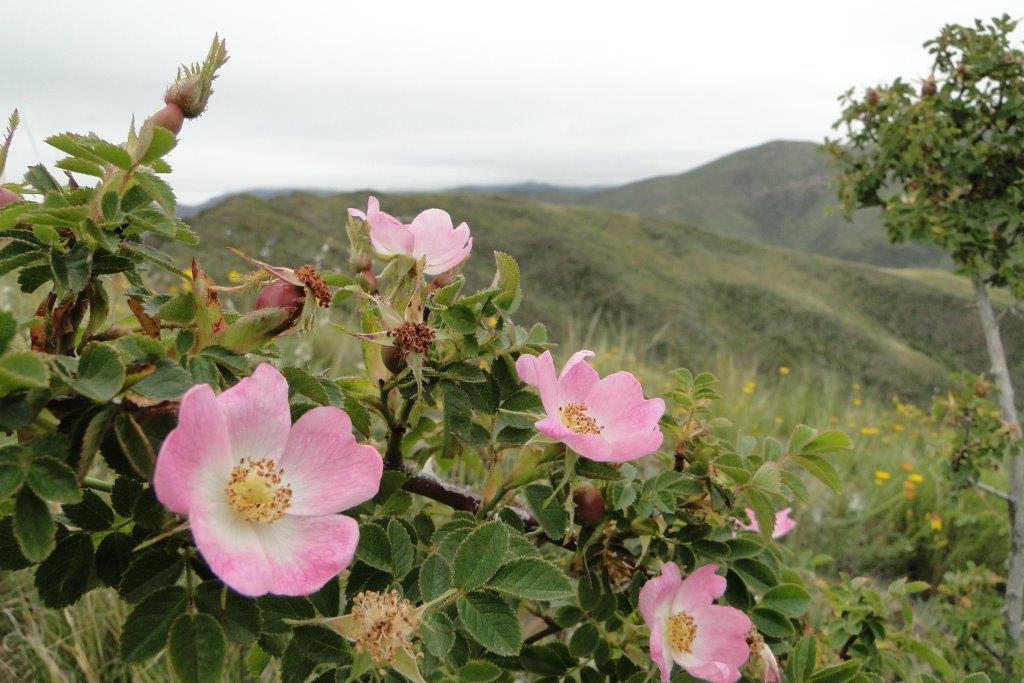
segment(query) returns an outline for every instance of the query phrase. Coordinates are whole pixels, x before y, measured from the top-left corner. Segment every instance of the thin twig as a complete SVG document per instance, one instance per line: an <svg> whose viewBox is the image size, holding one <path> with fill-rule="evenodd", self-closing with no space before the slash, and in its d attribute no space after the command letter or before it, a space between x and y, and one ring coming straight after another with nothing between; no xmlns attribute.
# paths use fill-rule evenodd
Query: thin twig
<svg viewBox="0 0 1024 683"><path fill-rule="evenodd" d="M974 486L980 490L1007 501L1012 501L1011 496L1006 492L982 482L975 482Z"/></svg>

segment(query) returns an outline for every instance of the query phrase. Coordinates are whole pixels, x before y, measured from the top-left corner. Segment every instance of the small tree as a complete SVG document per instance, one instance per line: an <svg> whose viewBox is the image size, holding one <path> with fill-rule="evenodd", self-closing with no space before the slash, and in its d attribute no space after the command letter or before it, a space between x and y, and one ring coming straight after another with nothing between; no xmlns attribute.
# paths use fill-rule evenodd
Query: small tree
<svg viewBox="0 0 1024 683"><path fill-rule="evenodd" d="M1021 454L1020 423L999 326L989 296L989 289L1007 287L1017 296L1024 295L1024 92L1024 52L1014 46L1012 36L1018 23L1005 15L985 23L979 20L972 26L949 25L924 45L935 58L930 73L919 86L901 79L868 89L861 99L850 89L840 99L845 109L834 127L844 132L843 139L826 141L825 148L839 162L839 196L848 214L858 207L880 207L890 241L923 240L939 245L950 254L960 274L972 279L993 376L999 390L1002 418L1015 439L1006 460L1009 491L1005 494L1011 525L1011 550L1005 602L1007 639L1005 661L1008 670L1021 636L1022 602L1024 598L1024 510L1019 503L1024 492L1024 459Z"/></svg>

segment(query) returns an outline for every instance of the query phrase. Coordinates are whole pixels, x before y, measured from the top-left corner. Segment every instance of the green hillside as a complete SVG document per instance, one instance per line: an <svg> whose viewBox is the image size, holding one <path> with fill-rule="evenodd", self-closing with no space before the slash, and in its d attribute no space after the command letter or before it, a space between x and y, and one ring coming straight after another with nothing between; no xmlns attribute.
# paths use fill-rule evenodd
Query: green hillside
<svg viewBox="0 0 1024 683"><path fill-rule="evenodd" d="M861 211L851 225L839 214L827 210L837 202L826 157L810 142L777 141L739 151L682 174L652 178L594 193L547 195L543 199L575 204L582 204L681 220L717 233L818 254L888 266L944 266L943 256L936 250L922 245L891 245L887 242L875 211Z"/></svg>
<svg viewBox="0 0 1024 683"><path fill-rule="evenodd" d="M381 195L383 207L406 219L425 207L440 206L471 225L476 249L466 273L478 285L494 272L489 253L498 248L512 253L522 266L527 297L521 318L546 322L557 340L573 325L599 314L611 325L629 325L669 365L699 365L721 352L759 359L765 368L800 364L843 372L886 390L923 394L944 383L949 371L962 363L981 370L985 352L966 290L950 273L909 274L730 239L667 219L483 195L481 194ZM345 269L346 249L344 226L347 206L365 206L365 194L318 196L296 193L265 199L244 195L233 196L190 219L203 241L210 271L223 275L228 269L243 269L245 264L220 247L235 246L278 263L297 266L314 260L327 269ZM1024 324L1007 317L1006 339L1013 350L1024 346Z"/></svg>

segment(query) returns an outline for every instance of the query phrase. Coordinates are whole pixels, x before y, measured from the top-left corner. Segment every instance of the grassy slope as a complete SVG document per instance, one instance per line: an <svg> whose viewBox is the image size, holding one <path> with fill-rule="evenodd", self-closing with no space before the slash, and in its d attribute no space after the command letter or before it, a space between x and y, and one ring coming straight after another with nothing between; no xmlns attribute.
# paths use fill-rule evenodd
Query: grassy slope
<svg viewBox="0 0 1024 683"><path fill-rule="evenodd" d="M943 383L950 369L963 363L980 370L984 348L968 299L952 287L939 288L913 275L729 239L665 219L482 195L436 194L382 196L383 207L406 219L425 207L441 206L472 226L476 249L466 271L475 284L483 284L494 270L488 255L494 248L511 252L522 264L527 295L521 318L547 322L557 339L599 314L606 325L634 328L652 352L671 365L697 365L719 352L759 359L764 367L801 364L832 369L888 390L922 394ZM365 195L316 196L296 193L267 200L248 196L234 196L192 218L193 225L203 239L208 266L215 274L246 265L218 247L232 245L282 264L295 266L316 260L326 269L345 269L345 208L365 205ZM1024 325L1008 318L1006 337L1011 350L1024 346Z"/></svg>
<svg viewBox="0 0 1024 683"><path fill-rule="evenodd" d="M889 266L934 266L944 264L938 251L922 245L893 246L887 243L875 211L859 211L850 224L838 213L829 213L828 208L836 203L831 171L824 156L809 142L775 141L760 146L739 151L682 174L652 178L588 195L566 195L557 199L567 203L591 205L682 220L718 233L825 255Z"/></svg>

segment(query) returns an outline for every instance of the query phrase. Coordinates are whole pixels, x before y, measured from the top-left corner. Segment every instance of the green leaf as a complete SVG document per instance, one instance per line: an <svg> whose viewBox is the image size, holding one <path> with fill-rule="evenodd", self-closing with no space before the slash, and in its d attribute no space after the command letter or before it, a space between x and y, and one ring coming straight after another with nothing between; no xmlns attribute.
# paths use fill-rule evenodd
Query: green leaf
<svg viewBox="0 0 1024 683"><path fill-rule="evenodd" d="M487 683L498 679L502 674L502 669L490 662L483 660L470 660L459 669L458 674L458 680L462 683Z"/></svg>
<svg viewBox="0 0 1024 683"><path fill-rule="evenodd" d="M196 605L199 610L217 619L230 641L243 645L248 645L257 639L262 631L263 620L261 611L257 603L226 588L218 581L208 581L200 585L196 595Z"/></svg>
<svg viewBox="0 0 1024 683"><path fill-rule="evenodd" d="M452 587L451 569L446 559L436 552L427 557L421 566L418 577L418 584L422 600L429 601L435 599Z"/></svg>
<svg viewBox="0 0 1024 683"><path fill-rule="evenodd" d="M46 367L40 357L31 352L19 352L17 353L9 353L0 358L0 396L22 389L47 388L49 383L49 375Z"/></svg>
<svg viewBox="0 0 1024 683"><path fill-rule="evenodd" d="M412 569L415 559L415 548L407 530L397 519L391 518L388 523L387 534L391 552L392 570L396 578L401 579Z"/></svg>
<svg viewBox="0 0 1024 683"><path fill-rule="evenodd" d="M357 550L358 559L376 569L390 573L393 569L390 541L385 530L375 523L363 523L360 528L360 535Z"/></svg>
<svg viewBox="0 0 1024 683"><path fill-rule="evenodd" d="M195 300L191 293L184 293L173 297L161 304L155 315L161 319L184 324L190 322L193 318L195 314Z"/></svg>
<svg viewBox="0 0 1024 683"><path fill-rule="evenodd" d="M31 562L23 556L14 534L12 516L0 518L0 569L14 571L31 566Z"/></svg>
<svg viewBox="0 0 1024 683"><path fill-rule="evenodd" d="M808 679L809 683L845 683L854 679L859 671L861 664L855 660L851 660L839 664L821 669L815 673Z"/></svg>
<svg viewBox="0 0 1024 683"><path fill-rule="evenodd" d="M74 503L82 500L82 492L75 478L74 472L65 464L53 457L34 457L27 472L26 481L30 488L42 499L62 503Z"/></svg>
<svg viewBox="0 0 1024 683"><path fill-rule="evenodd" d="M759 491L751 489L747 489L745 496L748 503L755 513L755 517L761 537L767 540L771 539L774 532L776 518L774 509L771 502L767 496Z"/></svg>
<svg viewBox="0 0 1024 683"><path fill-rule="evenodd" d="M338 661L346 650L345 642L341 636L331 629L317 625L301 625L294 629L293 636L303 656L311 661L321 663L329 663Z"/></svg>
<svg viewBox="0 0 1024 683"><path fill-rule="evenodd" d="M127 602L137 602L157 590L174 584L184 569L182 558L176 553L163 549L154 549L137 555L125 571L118 588L121 595Z"/></svg>
<svg viewBox="0 0 1024 683"><path fill-rule="evenodd" d="M35 562L43 561L54 549L55 543L56 524L51 515L46 503L39 498L28 488L22 488L16 499L14 513L14 532L22 553L28 559Z"/></svg>
<svg viewBox="0 0 1024 683"><path fill-rule="evenodd" d="M816 455L796 455L793 459L805 469L809 473L834 491L839 493L842 488L842 483L840 477L831 464L821 457Z"/></svg>
<svg viewBox="0 0 1024 683"><path fill-rule="evenodd" d="M437 657L445 657L451 650L455 642L455 630L452 622L443 612L433 611L427 613L424 617L421 625L420 636L424 646L430 653Z"/></svg>
<svg viewBox="0 0 1024 683"><path fill-rule="evenodd" d="M331 404L330 398L323 384L315 377L311 374L300 368L294 367L288 367L281 370L291 388L304 395L323 406Z"/></svg>
<svg viewBox="0 0 1024 683"><path fill-rule="evenodd" d="M91 275L92 252L84 241L79 241L64 254L54 249L50 250L50 265L53 278L63 291L74 293L80 292L88 282Z"/></svg>
<svg viewBox="0 0 1024 683"><path fill-rule="evenodd" d="M105 174L104 169L99 165L87 160L73 157L69 157L58 160L54 165L58 168L71 172L102 178Z"/></svg>
<svg viewBox="0 0 1024 683"><path fill-rule="evenodd" d="M17 321L11 313L6 311L0 311L0 355L6 352L10 343L17 334Z"/></svg>
<svg viewBox="0 0 1024 683"><path fill-rule="evenodd" d="M456 586L465 591L470 591L482 585L490 579L503 562L508 549L508 529L502 522L493 521L482 525L469 534L461 543L455 555L453 563L453 579Z"/></svg>
<svg viewBox="0 0 1024 683"><path fill-rule="evenodd" d="M176 147L177 142L177 138L171 131L159 126L152 126L152 139L148 147L140 160L142 164L148 164L164 156Z"/></svg>
<svg viewBox="0 0 1024 683"><path fill-rule="evenodd" d="M854 446L851 438L843 432L835 430L831 430L819 434L808 442L800 449L799 454L804 455L820 455L828 453L851 450Z"/></svg>
<svg viewBox="0 0 1024 683"><path fill-rule="evenodd" d="M491 588L526 599L551 601L572 596L576 591L566 576L551 563L539 558L525 558L510 562L499 569L489 583Z"/></svg>
<svg viewBox="0 0 1024 683"><path fill-rule="evenodd" d="M778 578L773 569L761 561L751 558L746 558L732 562L732 568L744 581L749 588L758 593L765 593L778 582Z"/></svg>
<svg viewBox="0 0 1024 683"><path fill-rule="evenodd" d="M154 361L155 367L153 372L132 386L130 391L154 401L174 400L180 398L192 385L192 375L178 363L168 358L159 358Z"/></svg>
<svg viewBox="0 0 1024 683"><path fill-rule="evenodd" d="M130 169L132 165L132 161L131 157L127 151L121 147L97 138L91 138L86 140L89 150L98 157L104 161L124 170Z"/></svg>
<svg viewBox="0 0 1024 683"><path fill-rule="evenodd" d="M85 347L78 364L76 380L69 380L69 384L78 392L99 403L107 403L120 392L126 377L126 371L117 352L109 346L98 343L90 343Z"/></svg>
<svg viewBox="0 0 1024 683"><path fill-rule="evenodd" d="M114 523L114 512L101 497L91 490L85 490L80 503L63 505L62 511L72 525L87 531L103 531L107 529Z"/></svg>
<svg viewBox="0 0 1024 683"><path fill-rule="evenodd" d="M778 638L787 638L793 635L795 632L793 625L785 615L775 610L765 607L759 606L750 611L750 616L758 630L763 634L769 637Z"/></svg>
<svg viewBox="0 0 1024 683"><path fill-rule="evenodd" d="M816 664L817 650L816 639L812 636L805 636L797 642L788 660L787 673L793 678L795 683L803 683L812 673Z"/></svg>
<svg viewBox="0 0 1024 683"><path fill-rule="evenodd" d="M533 512L544 532L553 539L560 539L564 537L568 526L568 516L565 509L564 496L560 494L552 497L552 488L543 484L532 484L526 488L526 497Z"/></svg>
<svg viewBox="0 0 1024 683"><path fill-rule="evenodd" d="M152 447L142 429L130 414L122 413L115 418L114 427L117 441L122 451L134 470L147 480L151 478L155 464L155 454Z"/></svg>
<svg viewBox="0 0 1024 683"><path fill-rule="evenodd" d="M26 478L29 463L28 455L22 447L11 445L0 448L0 500L6 499L20 488Z"/></svg>
<svg viewBox="0 0 1024 683"><path fill-rule="evenodd" d="M927 643L919 640L913 640L910 644L911 648L918 657L928 663L937 674L944 680L950 681L955 679L956 674L953 668L941 654Z"/></svg>
<svg viewBox="0 0 1024 683"><path fill-rule="evenodd" d="M474 592L459 598L457 602L457 611L462 624L473 638L487 650L501 656L512 656L518 653L522 646L522 636L520 624L515 613L503 600L490 593Z"/></svg>
<svg viewBox="0 0 1024 683"><path fill-rule="evenodd" d="M217 621L209 615L200 613L187 613L178 617L174 622L169 632L167 644L167 655L176 680L185 683L219 683L223 676L226 654L226 644L223 631Z"/></svg>
<svg viewBox="0 0 1024 683"><path fill-rule="evenodd" d="M593 623L588 622L581 625L573 634L570 640L569 647L571 655L576 658L583 658L588 657L592 654L600 639L600 632Z"/></svg>
<svg viewBox="0 0 1024 683"><path fill-rule="evenodd" d="M179 586L169 586L154 593L138 604L127 617L122 630L119 648L119 656L124 662L141 663L156 655L165 646L172 625L179 616L184 614L188 601L184 588Z"/></svg>
<svg viewBox="0 0 1024 683"><path fill-rule="evenodd" d="M789 583L776 585L765 593L760 604L775 610L791 618L797 618L801 616L809 609L811 601L811 595L801 586Z"/></svg>
<svg viewBox="0 0 1024 683"><path fill-rule="evenodd" d="M140 187L162 208L169 214L173 214L177 206L177 201L173 190L167 182L155 175L144 171L136 171L133 177Z"/></svg>
<svg viewBox="0 0 1024 683"><path fill-rule="evenodd" d="M35 576L35 585L44 604L53 609L63 608L77 601L86 591L93 568L94 554L92 540L88 534L76 533L65 536L56 546L55 550L37 568Z"/></svg>

